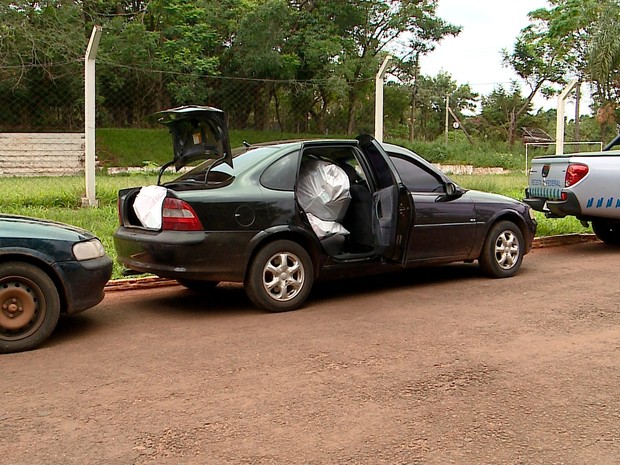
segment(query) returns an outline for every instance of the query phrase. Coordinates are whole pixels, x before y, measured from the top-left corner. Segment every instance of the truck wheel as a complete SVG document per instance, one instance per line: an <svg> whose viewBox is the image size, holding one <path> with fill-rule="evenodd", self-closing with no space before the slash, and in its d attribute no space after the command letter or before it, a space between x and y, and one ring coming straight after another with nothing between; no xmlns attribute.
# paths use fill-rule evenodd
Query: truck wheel
<svg viewBox="0 0 620 465"><path fill-rule="evenodd" d="M510 277L516 274L521 265L524 253L524 243L522 234L517 225L509 221L501 221L493 226L490 230L485 241L481 254L479 258L479 263L483 271L488 275L495 278L503 278Z"/></svg>
<svg viewBox="0 0 620 465"><path fill-rule="evenodd" d="M614 224L614 223L602 220L598 220L596 221L592 221L592 228L594 233L600 240L609 245L620 245L620 224Z"/></svg>
<svg viewBox="0 0 620 465"><path fill-rule="evenodd" d="M60 315L60 300L58 292L53 282L45 272L33 265L19 262L9 262L0 265L0 353L10 353L34 349L49 337L55 328Z"/></svg>
<svg viewBox="0 0 620 465"><path fill-rule="evenodd" d="M283 312L297 309L303 304L310 292L314 279L313 264L307 252L297 243L286 240L279 240L268 244L258 251L248 272L245 283L245 290L251 301L258 307L271 312Z"/></svg>

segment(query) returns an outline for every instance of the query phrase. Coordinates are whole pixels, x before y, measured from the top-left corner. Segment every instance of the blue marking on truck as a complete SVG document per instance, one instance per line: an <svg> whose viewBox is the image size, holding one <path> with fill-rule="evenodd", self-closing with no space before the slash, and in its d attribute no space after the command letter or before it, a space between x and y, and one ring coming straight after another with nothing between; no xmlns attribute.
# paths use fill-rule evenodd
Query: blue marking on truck
<svg viewBox="0 0 620 465"><path fill-rule="evenodd" d="M613 199L614 201L613 197L607 200L606 208L610 208L613 204Z"/></svg>
<svg viewBox="0 0 620 465"><path fill-rule="evenodd" d="M588 199L587 204L587 208L591 208L593 204L594 200L595 199L592 198Z"/></svg>
<svg viewBox="0 0 620 465"><path fill-rule="evenodd" d="M620 198L616 201L616 204L615 208L620 208Z"/></svg>
<svg viewBox="0 0 620 465"><path fill-rule="evenodd" d="M601 208L601 207L603 203L604 198L601 198L597 201L596 208Z"/></svg>

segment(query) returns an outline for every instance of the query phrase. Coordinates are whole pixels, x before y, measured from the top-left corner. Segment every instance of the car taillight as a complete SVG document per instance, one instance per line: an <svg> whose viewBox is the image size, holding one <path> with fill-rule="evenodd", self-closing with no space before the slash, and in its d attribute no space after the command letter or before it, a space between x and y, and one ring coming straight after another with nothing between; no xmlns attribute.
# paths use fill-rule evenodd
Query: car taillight
<svg viewBox="0 0 620 465"><path fill-rule="evenodd" d="M166 197L163 204L162 225L162 230L187 231L198 231L203 229L202 225L199 220L196 214L190 205L179 199Z"/></svg>
<svg viewBox="0 0 620 465"><path fill-rule="evenodd" d="M569 187L574 185L582 179L588 174L589 170L588 166L584 164L575 163L568 166L565 177L565 187Z"/></svg>

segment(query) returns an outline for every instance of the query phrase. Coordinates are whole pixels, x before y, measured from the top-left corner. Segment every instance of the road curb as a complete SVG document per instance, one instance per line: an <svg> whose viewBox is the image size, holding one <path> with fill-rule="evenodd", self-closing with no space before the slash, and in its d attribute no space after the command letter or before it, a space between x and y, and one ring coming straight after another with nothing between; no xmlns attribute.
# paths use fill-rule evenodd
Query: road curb
<svg viewBox="0 0 620 465"><path fill-rule="evenodd" d="M572 245L580 243L593 242L598 242L599 240L595 234L568 234L562 235L540 237L535 238L533 242L533 248L544 248L548 247Z"/></svg>
<svg viewBox="0 0 620 465"><path fill-rule="evenodd" d="M133 290L146 289L178 285L178 281L174 280L156 277L141 277L139 278L133 278L113 280L109 281L105 287L105 292L111 292Z"/></svg>
<svg viewBox="0 0 620 465"><path fill-rule="evenodd" d="M179 284L176 280L156 277L138 277L124 279L112 280L107 283L105 287L105 292L112 292L134 290L148 289L162 287L175 286ZM598 238L593 234L567 234L563 235L540 237L535 238L533 242L533 248L544 248L571 245L590 242L599 242Z"/></svg>

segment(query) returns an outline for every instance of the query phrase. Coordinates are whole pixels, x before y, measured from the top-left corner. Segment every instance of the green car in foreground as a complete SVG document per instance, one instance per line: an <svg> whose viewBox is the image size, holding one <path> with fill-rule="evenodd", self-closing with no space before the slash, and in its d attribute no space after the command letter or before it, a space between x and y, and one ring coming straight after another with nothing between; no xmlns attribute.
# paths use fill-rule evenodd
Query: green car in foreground
<svg viewBox="0 0 620 465"><path fill-rule="evenodd" d="M61 315L72 315L93 307L103 299L105 286L110 278L112 270L112 261L107 255L100 241L89 232L73 226L45 220L9 215L0 215L0 353L17 352L36 348L52 334Z"/></svg>

